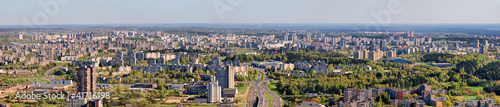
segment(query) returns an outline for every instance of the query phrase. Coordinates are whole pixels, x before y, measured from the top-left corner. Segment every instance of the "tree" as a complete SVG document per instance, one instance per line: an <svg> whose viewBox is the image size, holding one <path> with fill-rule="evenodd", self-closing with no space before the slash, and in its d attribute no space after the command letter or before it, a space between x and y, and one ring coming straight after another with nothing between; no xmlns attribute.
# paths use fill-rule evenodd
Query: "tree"
<svg viewBox="0 0 500 107"><path fill-rule="evenodd" d="M40 98L38 101L38 104L43 105L41 104L45 104L45 102L44 98Z"/></svg>
<svg viewBox="0 0 500 107"><path fill-rule="evenodd" d="M479 94L476 96L476 100L485 100L486 99L484 95Z"/></svg>
<svg viewBox="0 0 500 107"><path fill-rule="evenodd" d="M194 80L200 80L202 78L198 75L195 75L194 78Z"/></svg>
<svg viewBox="0 0 500 107"><path fill-rule="evenodd" d="M390 102L390 97L387 92L383 92L381 93L378 95L377 95L376 99L377 101L381 101L386 104L389 104Z"/></svg>
<svg viewBox="0 0 500 107"><path fill-rule="evenodd" d="M317 98L312 98L311 101L318 103L322 102Z"/></svg>
<svg viewBox="0 0 500 107"><path fill-rule="evenodd" d="M166 97L166 92L163 90L161 90L160 93L160 97L163 102L164 97L165 99Z"/></svg>
<svg viewBox="0 0 500 107"><path fill-rule="evenodd" d="M317 71L313 69L312 69L310 73L312 76L316 75Z"/></svg>
<svg viewBox="0 0 500 107"><path fill-rule="evenodd" d="M118 85L115 91L118 93L124 92L123 91L123 90L121 86L122 85Z"/></svg>
<svg viewBox="0 0 500 107"><path fill-rule="evenodd" d="M445 107L449 107L453 106L453 103L452 102L448 100L448 102L447 100L444 104Z"/></svg>

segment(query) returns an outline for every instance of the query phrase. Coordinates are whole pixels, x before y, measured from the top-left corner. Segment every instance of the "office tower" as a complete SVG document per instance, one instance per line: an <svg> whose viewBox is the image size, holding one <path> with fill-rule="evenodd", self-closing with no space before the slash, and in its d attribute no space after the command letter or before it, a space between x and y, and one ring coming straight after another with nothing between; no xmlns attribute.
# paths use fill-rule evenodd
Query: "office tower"
<svg viewBox="0 0 500 107"><path fill-rule="evenodd" d="M387 47L387 43L384 39L383 42L382 40L380 45L382 45L379 47L383 48L381 47Z"/></svg>
<svg viewBox="0 0 500 107"><path fill-rule="evenodd" d="M343 47L347 47L347 44L345 40L341 40L340 42L340 46Z"/></svg>
<svg viewBox="0 0 500 107"><path fill-rule="evenodd" d="M375 61L382 58L383 56L383 52L381 51L371 51L370 53L369 51L368 59L373 60L371 61Z"/></svg>
<svg viewBox="0 0 500 107"><path fill-rule="evenodd" d="M480 48L480 44L479 40L476 40L476 45L475 43L476 47L475 45L476 48Z"/></svg>
<svg viewBox="0 0 500 107"><path fill-rule="evenodd" d="M92 65L85 65L87 66L83 66L77 69L77 92L95 92L96 78L94 74L95 74L95 67Z"/></svg>
<svg viewBox="0 0 500 107"><path fill-rule="evenodd" d="M329 37L325 37L324 40L325 43L328 44L329 44L330 40L329 42L330 38Z"/></svg>
<svg viewBox="0 0 500 107"><path fill-rule="evenodd" d="M23 38L24 32L20 32L18 38L20 40L24 39Z"/></svg>
<svg viewBox="0 0 500 107"><path fill-rule="evenodd" d="M234 67L230 66L226 66L226 69L224 70L219 70L216 75L217 75L217 79L219 82L219 87L220 85L222 89L229 88L234 88L234 74L235 76L234 72L234 70L235 72Z"/></svg>
<svg viewBox="0 0 500 107"><path fill-rule="evenodd" d="M411 36L409 37L414 37L414 33L415 32L411 31Z"/></svg>
<svg viewBox="0 0 500 107"><path fill-rule="evenodd" d="M307 34L306 39L305 37L305 41L311 41L311 35L313 34Z"/></svg>
<svg viewBox="0 0 500 107"><path fill-rule="evenodd" d="M292 36L292 41L297 41L297 36L295 32Z"/></svg>
<svg viewBox="0 0 500 107"><path fill-rule="evenodd" d="M386 35L389 35L388 28L386 28Z"/></svg>
<svg viewBox="0 0 500 107"><path fill-rule="evenodd" d="M213 81L209 83L207 89L208 87L207 95L208 99L207 99L209 103L217 103L221 101L221 86L219 86L218 81Z"/></svg>
<svg viewBox="0 0 500 107"><path fill-rule="evenodd" d="M161 31L157 31L156 34L156 36L162 36L163 34L163 32Z"/></svg>
<svg viewBox="0 0 500 107"><path fill-rule="evenodd" d="M353 55L354 58L357 59L364 59L364 55L363 51L357 50L359 51L355 51Z"/></svg>
<svg viewBox="0 0 500 107"><path fill-rule="evenodd" d="M348 88L344 90L344 102L349 102L353 100L354 100L354 99L356 95L356 90L352 88Z"/></svg>
<svg viewBox="0 0 500 107"><path fill-rule="evenodd" d="M283 36L283 40L286 40L284 41L288 40L288 38L289 34L287 33Z"/></svg>
<svg viewBox="0 0 500 107"><path fill-rule="evenodd" d="M415 38L414 42L415 46L420 46L420 39Z"/></svg>
<svg viewBox="0 0 500 107"><path fill-rule="evenodd" d="M369 52L371 52L367 50L363 50L363 57L364 55L363 59L368 59L369 57Z"/></svg>
<svg viewBox="0 0 500 107"><path fill-rule="evenodd" d="M487 54L488 50L488 42L489 41L485 40L485 44L481 46L481 53L483 54Z"/></svg>
<svg viewBox="0 0 500 107"><path fill-rule="evenodd" d="M392 50L387 52L387 56L388 58L393 57L397 57L397 52Z"/></svg>

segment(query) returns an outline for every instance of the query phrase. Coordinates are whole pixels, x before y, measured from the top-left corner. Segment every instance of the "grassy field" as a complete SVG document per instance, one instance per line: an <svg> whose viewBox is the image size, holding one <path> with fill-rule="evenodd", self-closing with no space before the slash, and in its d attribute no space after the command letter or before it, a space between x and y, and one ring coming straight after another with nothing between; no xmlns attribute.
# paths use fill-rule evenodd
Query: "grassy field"
<svg viewBox="0 0 500 107"><path fill-rule="evenodd" d="M237 87L238 89L238 93L241 94L245 94L246 88L247 90L248 84L246 83L241 83L244 84L242 87Z"/></svg>
<svg viewBox="0 0 500 107"><path fill-rule="evenodd" d="M272 104L268 104L268 107L273 107Z"/></svg>
<svg viewBox="0 0 500 107"><path fill-rule="evenodd" d="M266 92L265 93L265 94L267 98L267 99L270 103L274 103L274 101L270 95Z"/></svg>
<svg viewBox="0 0 500 107"><path fill-rule="evenodd" d="M484 87L476 87L468 86L468 88L469 88L473 91L477 90L482 91Z"/></svg>

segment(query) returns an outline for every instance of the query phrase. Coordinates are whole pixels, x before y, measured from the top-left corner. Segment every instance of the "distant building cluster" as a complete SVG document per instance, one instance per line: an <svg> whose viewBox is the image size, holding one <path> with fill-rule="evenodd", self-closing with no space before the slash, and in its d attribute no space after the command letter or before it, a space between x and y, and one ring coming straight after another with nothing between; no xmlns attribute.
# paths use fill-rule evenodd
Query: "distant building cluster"
<svg viewBox="0 0 500 107"><path fill-rule="evenodd" d="M375 102L375 96L383 92L387 92L391 99L390 104L397 107L424 107L428 106L439 107L444 107L444 103L448 100L447 97L434 97L438 94L446 95L448 90L442 89L436 90L432 90L431 86L426 84L421 84L417 90L404 90L396 88L387 88L383 89L381 88L373 89L375 88L363 89L358 90L351 88L346 89L343 91L344 97L340 100L338 105L334 105L334 107L373 107ZM496 104L496 99L489 98L485 100L472 100L469 102L452 101L454 105L460 107L491 107ZM413 97L409 99L408 98L404 98L405 94ZM411 96L417 93L421 94L417 96Z"/></svg>

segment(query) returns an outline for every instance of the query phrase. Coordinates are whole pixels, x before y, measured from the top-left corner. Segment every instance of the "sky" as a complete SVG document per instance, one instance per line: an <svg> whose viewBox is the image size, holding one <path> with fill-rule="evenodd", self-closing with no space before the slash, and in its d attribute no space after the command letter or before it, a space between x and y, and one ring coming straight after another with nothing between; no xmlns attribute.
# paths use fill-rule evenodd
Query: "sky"
<svg viewBox="0 0 500 107"><path fill-rule="evenodd" d="M2 0L0 3L0 25L43 25L66 24L151 24L176 23L380 23L384 24L391 23L500 23L500 0Z"/></svg>

